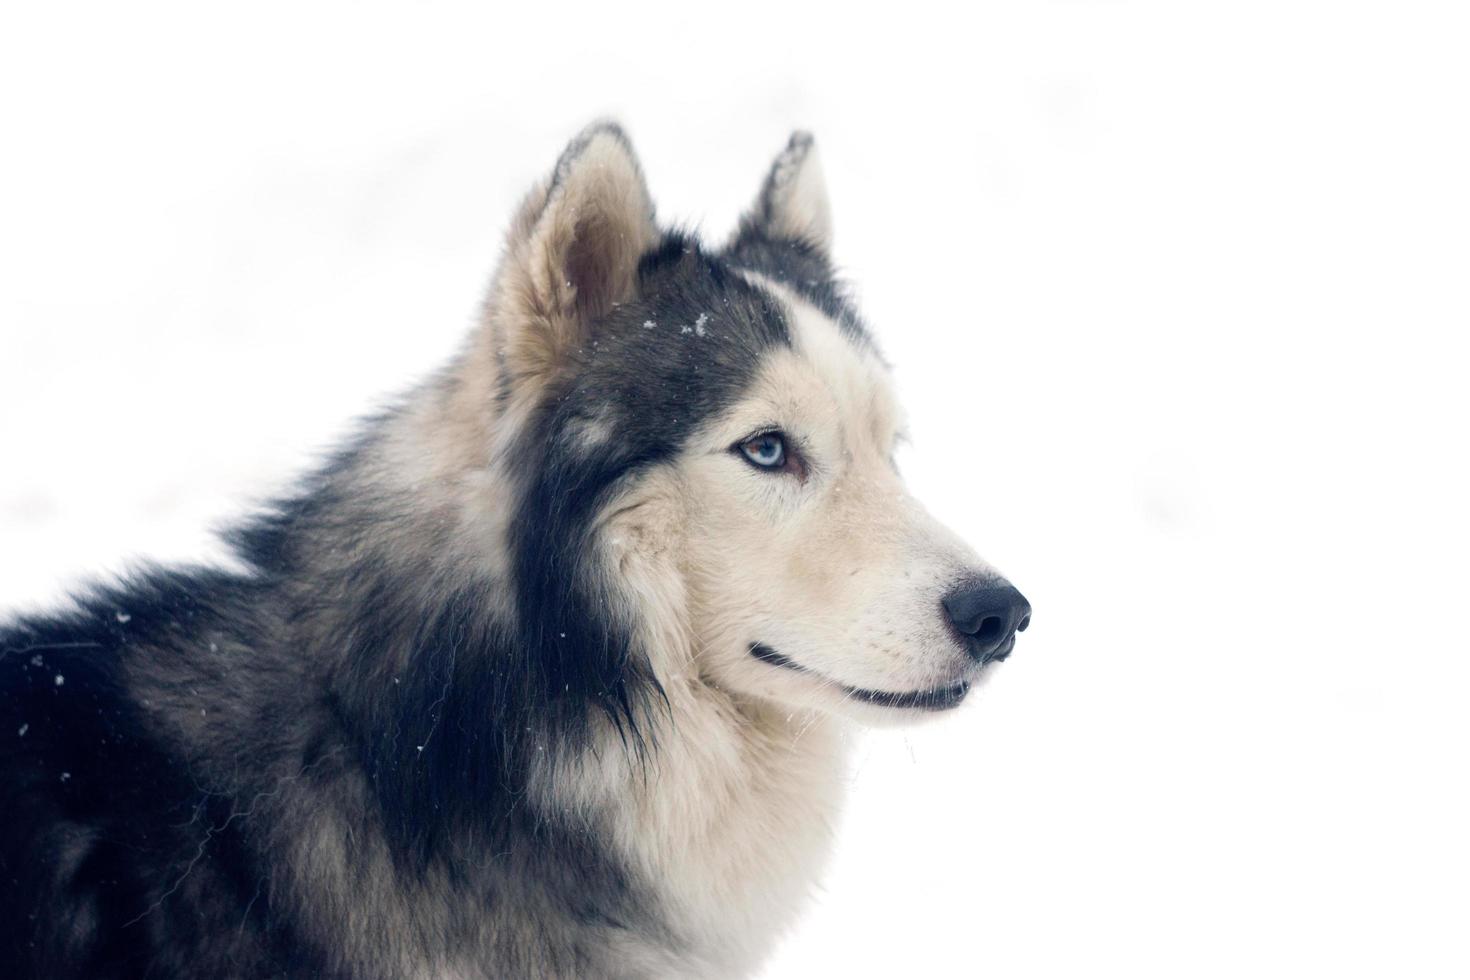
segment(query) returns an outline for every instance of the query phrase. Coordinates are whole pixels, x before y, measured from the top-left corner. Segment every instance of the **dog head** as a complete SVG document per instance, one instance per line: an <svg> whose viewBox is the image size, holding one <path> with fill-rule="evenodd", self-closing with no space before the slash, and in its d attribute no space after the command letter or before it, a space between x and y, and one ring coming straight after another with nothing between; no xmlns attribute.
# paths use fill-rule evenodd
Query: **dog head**
<svg viewBox="0 0 1470 980"><path fill-rule="evenodd" d="M503 425L496 450L498 465L516 477L519 505L509 528L521 641L552 666L545 682L626 703L630 674L663 685L707 684L738 698L883 720L956 706L979 674L1008 656L1031 611L1021 594L910 497L892 461L903 424L885 361L832 273L830 208L813 141L798 132L777 159L731 242L709 250L689 235L660 229L639 167L624 133L611 124L596 124L572 142L549 179L521 207L490 302L487 333L498 367Z"/></svg>

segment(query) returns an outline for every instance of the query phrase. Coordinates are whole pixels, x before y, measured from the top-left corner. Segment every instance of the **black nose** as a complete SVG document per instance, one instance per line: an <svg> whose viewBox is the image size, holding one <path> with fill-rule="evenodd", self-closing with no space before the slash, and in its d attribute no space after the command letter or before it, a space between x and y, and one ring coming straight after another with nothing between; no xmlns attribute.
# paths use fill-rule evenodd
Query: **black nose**
<svg viewBox="0 0 1470 980"><path fill-rule="evenodd" d="M1014 646L1015 634L1026 629L1030 623L1031 608L1024 596L1010 584L969 583L956 588L943 598L942 604L951 623L964 638L972 656L982 664L1006 659Z"/></svg>

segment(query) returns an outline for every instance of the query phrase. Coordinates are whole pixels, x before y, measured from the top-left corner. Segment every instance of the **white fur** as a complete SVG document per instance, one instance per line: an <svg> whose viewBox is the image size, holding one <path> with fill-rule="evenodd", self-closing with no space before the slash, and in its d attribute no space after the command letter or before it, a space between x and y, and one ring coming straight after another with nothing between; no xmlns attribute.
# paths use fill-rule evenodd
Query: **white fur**
<svg viewBox="0 0 1470 980"><path fill-rule="evenodd" d="M818 149L808 134L796 134L787 148L776 160L767 185L763 190L763 205L770 232L777 236L802 240L820 249L830 250L833 235L830 200L827 191Z"/></svg>
<svg viewBox="0 0 1470 980"><path fill-rule="evenodd" d="M755 967L803 906L825 862L840 803L850 719L911 721L916 713L854 702L817 676L864 688L907 692L975 676L974 664L944 628L938 597L978 559L907 496L889 460L899 418L883 366L874 355L852 344L829 318L776 285L764 284L786 308L798 340L794 350L770 354L748 396L693 441L675 462L640 480L609 507L598 527L598 540L630 621L639 623L670 704L651 734L658 747L646 772L618 749L618 735L607 731L603 753L549 761L539 783L546 804L572 801L610 820L626 857L658 886L689 952L673 958L664 946L631 947L626 954L654 975L743 976ZM806 484L756 472L729 452L729 445L754 428L774 421L800 437L814 459ZM811 675L775 668L748 655L753 641L771 643L814 671Z"/></svg>
<svg viewBox="0 0 1470 980"><path fill-rule="evenodd" d="M685 465L698 509L690 516L691 579L702 583L696 631L709 643L707 670L722 685L790 705L843 712L865 721L888 721L905 713L851 701L841 687L900 692L945 686L973 676L974 663L945 625L939 598L961 576L987 573L989 567L909 496L891 462L900 419L885 367L874 353L850 342L835 322L779 285L754 277L786 307L797 338L794 350L770 354L748 396L724 419L709 428ZM811 471L805 482L772 479L745 466L725 450L744 433L771 424L799 441ZM773 668L748 656L750 642L766 643L808 670L805 674Z"/></svg>
<svg viewBox="0 0 1470 980"><path fill-rule="evenodd" d="M769 279L749 277L784 310L795 344L766 354L745 397L693 436L677 457L623 487L596 522L595 541L611 608L637 630L669 702L650 717L651 753L642 761L622 750L621 735L607 727L593 751L546 757L530 786L542 807L577 809L610 828L624 859L656 887L675 934L670 942L621 932L611 937L630 976L739 976L753 972L807 900L826 859L841 800L851 722L912 721L922 713L853 701L844 688L904 693L976 679L978 670L945 625L939 597L961 576L986 566L910 497L890 462L901 419L884 364L818 309ZM623 145L608 140L596 146L597 180L570 180L545 209L533 198L517 227L466 382L446 407L471 423L420 432L463 460L459 429L479 433L489 474L498 473L544 383L579 332L560 278L547 274L578 233L569 215L594 208L578 195L602 195L595 212L626 225L626 239L641 239L648 213L636 165L617 162ZM773 172L763 197L773 229L825 246L831 234L829 209L814 148L795 140ZM797 440L810 468L804 480L756 472L729 448L761 427L780 428ZM504 412L492 422L481 415L498 353L515 383ZM504 477L483 474L465 481L464 514L477 515L490 503L479 492L504 486ZM750 656L751 643L769 644L803 666L803 672L776 667ZM503 549L504 523L476 516L481 548ZM606 436L605 419L589 419L571 437L590 447ZM595 230L607 241L621 240L606 221ZM608 296L618 296L616 283L601 283Z"/></svg>

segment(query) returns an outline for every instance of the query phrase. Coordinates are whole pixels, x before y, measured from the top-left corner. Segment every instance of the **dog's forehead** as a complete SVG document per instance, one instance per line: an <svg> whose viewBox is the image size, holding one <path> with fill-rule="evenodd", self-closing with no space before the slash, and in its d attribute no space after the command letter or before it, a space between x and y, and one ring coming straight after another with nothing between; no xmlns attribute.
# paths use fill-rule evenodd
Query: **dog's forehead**
<svg viewBox="0 0 1470 980"><path fill-rule="evenodd" d="M889 369L870 342L858 336L810 302L786 287L763 280L760 284L784 310L790 331L791 347L774 349L769 355L758 386L760 397L808 416L814 412L827 415L844 430L869 434L882 445L890 442L901 425L901 413L893 390Z"/></svg>

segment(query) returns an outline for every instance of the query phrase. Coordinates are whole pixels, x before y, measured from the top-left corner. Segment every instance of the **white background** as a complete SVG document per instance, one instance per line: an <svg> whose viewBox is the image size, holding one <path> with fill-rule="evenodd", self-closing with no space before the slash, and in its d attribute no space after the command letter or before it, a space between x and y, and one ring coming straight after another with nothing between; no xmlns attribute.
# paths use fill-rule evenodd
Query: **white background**
<svg viewBox="0 0 1470 980"><path fill-rule="evenodd" d="M440 4L138 5L7 7L0 28L0 601L12 609L54 600L81 574L124 568L128 556L217 557L209 529L286 484L355 416L446 358L472 320L512 205L585 120L610 112L631 129L663 215L723 236L794 125L815 129L829 172L842 262L898 371L915 441L903 462L916 491L1029 594L1036 623L979 703L933 726L864 740L839 849L819 900L770 964L770 977L1463 976L1470 972L1467 723L1467 262L1470 258L1470 36L1462 4L1017 2L953 11L912 2L869 11L758 4L450 9Z"/></svg>

